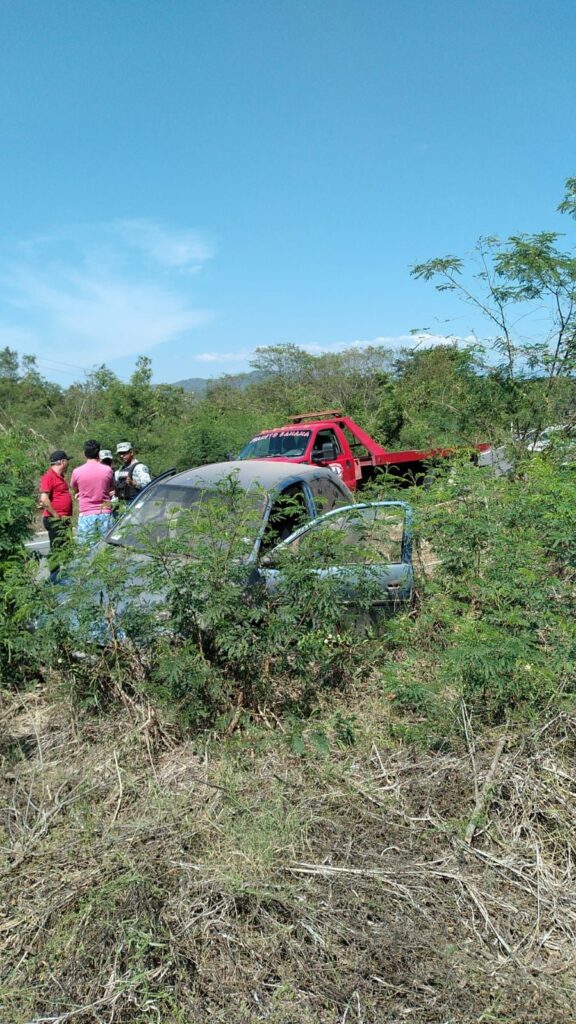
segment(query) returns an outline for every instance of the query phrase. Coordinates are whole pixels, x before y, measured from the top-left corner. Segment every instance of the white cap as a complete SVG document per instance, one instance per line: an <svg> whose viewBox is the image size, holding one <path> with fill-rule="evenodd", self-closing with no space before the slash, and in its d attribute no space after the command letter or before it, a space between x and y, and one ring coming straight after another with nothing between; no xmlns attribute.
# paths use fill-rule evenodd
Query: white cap
<svg viewBox="0 0 576 1024"><path fill-rule="evenodd" d="M125 441L127 442L121 442L117 444L116 449L116 454L126 453L132 450L132 443Z"/></svg>
<svg viewBox="0 0 576 1024"><path fill-rule="evenodd" d="M113 459L113 455L110 449L103 449L99 451L99 458L101 462L105 459Z"/></svg>

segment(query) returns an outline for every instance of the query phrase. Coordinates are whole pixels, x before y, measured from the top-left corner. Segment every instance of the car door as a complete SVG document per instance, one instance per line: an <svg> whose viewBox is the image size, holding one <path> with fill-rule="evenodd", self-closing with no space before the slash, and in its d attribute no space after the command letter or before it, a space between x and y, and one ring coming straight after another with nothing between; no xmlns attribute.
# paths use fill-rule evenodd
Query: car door
<svg viewBox="0 0 576 1024"><path fill-rule="evenodd" d="M329 466L333 472L343 479L348 486L355 487L354 461L350 454L346 452L342 443L335 429L329 428L318 429L314 438L310 458L312 463ZM333 457L325 458L325 446L331 446Z"/></svg>
<svg viewBox="0 0 576 1024"><path fill-rule="evenodd" d="M366 603L373 607L396 605L409 599L413 589L412 542L412 509L406 502L396 501L370 503L360 503L336 509L321 516L297 530L263 557L260 564L260 574L269 593L273 594L281 585L287 559L298 556L309 570L324 578L332 576L338 583L338 593L345 604Z"/></svg>

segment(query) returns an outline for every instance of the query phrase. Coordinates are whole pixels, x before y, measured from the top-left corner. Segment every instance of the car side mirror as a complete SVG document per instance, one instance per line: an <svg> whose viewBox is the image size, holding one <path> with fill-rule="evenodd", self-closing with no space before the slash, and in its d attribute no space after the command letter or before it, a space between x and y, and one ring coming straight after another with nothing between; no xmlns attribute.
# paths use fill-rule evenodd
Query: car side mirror
<svg viewBox="0 0 576 1024"><path fill-rule="evenodd" d="M313 455L316 460L320 462L329 462L334 460L337 456L335 446L333 442L324 442L320 449L314 449Z"/></svg>

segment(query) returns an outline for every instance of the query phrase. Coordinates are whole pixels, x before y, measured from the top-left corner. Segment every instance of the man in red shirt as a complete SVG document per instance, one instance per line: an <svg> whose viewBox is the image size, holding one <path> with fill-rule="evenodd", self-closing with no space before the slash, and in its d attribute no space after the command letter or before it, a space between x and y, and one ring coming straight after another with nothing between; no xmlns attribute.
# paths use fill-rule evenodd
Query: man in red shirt
<svg viewBox="0 0 576 1024"><path fill-rule="evenodd" d="M62 450L55 450L50 456L50 468L42 477L40 483L40 502L43 508L43 523L48 533L50 545L50 556L49 561L51 582L56 584L60 567L60 559L58 553L71 540L71 519L73 508L72 499L66 479L66 473L69 462L69 456Z"/></svg>

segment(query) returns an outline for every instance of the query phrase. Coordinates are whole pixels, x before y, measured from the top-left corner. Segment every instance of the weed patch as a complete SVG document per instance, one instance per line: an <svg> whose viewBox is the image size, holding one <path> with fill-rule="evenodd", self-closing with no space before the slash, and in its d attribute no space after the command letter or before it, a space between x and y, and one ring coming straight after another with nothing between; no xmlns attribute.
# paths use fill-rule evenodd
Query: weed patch
<svg viewBox="0 0 576 1024"><path fill-rule="evenodd" d="M515 1024L525 1020L527 1005L534 1019L552 1024L574 1012L573 963L576 897L569 870L573 840L571 763L576 742L575 720L563 714L506 741L472 843L464 837L501 733L469 731L451 751L429 752L392 743L384 719L370 721L369 710L356 712L354 746L333 746L328 754L294 755L274 732L210 743L201 751L129 709L94 726L63 711L38 716L38 699L9 698L2 717L6 733L30 711L38 724L36 749L2 775L2 803L12 811L4 824L2 882L6 898L0 923L3 955L0 984L3 1018L22 1024L38 1019L142 1021L297 1022L337 1024L352 1013L369 1023L397 1021L407 1014L436 1024L452 1018L469 1024L492 1014ZM317 723L330 735L335 718Z"/></svg>

